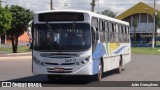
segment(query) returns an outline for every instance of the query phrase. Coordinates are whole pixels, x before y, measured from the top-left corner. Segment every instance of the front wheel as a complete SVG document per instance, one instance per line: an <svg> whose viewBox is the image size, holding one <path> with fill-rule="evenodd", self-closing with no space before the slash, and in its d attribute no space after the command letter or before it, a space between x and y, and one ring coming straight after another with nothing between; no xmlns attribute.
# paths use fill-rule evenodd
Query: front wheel
<svg viewBox="0 0 160 90"><path fill-rule="evenodd" d="M98 74L95 75L94 78L96 81L100 81L102 78L103 71L102 70L102 63L101 60L98 66Z"/></svg>

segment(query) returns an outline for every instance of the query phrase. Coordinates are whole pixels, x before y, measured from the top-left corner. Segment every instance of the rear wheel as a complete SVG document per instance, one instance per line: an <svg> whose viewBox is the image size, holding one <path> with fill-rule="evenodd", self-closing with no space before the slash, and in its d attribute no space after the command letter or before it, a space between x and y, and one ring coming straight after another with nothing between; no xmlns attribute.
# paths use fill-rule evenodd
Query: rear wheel
<svg viewBox="0 0 160 90"><path fill-rule="evenodd" d="M100 81L102 78L103 70L102 69L103 65L102 67L102 63L101 60L98 66L98 74L95 75L94 78L96 81Z"/></svg>
<svg viewBox="0 0 160 90"><path fill-rule="evenodd" d="M119 67L117 69L117 73L121 73L122 71L122 65L123 61L122 56L120 56Z"/></svg>

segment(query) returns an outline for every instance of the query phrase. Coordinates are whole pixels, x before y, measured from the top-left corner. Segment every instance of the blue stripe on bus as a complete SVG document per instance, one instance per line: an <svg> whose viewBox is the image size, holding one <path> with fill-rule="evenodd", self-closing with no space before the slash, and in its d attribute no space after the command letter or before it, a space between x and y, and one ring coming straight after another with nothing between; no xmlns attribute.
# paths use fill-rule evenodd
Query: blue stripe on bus
<svg viewBox="0 0 160 90"><path fill-rule="evenodd" d="M98 43L95 50L92 55L92 58L95 59L100 59L105 53L106 55L106 51L104 45L100 43Z"/></svg>
<svg viewBox="0 0 160 90"><path fill-rule="evenodd" d="M98 72L98 66L100 62L100 58L105 54L107 53L103 44L101 43L97 43L96 49L95 50L92 55L93 63L92 73L95 74L99 73Z"/></svg>
<svg viewBox="0 0 160 90"><path fill-rule="evenodd" d="M122 47L112 53L117 54L118 54L126 47L128 46L124 46Z"/></svg>

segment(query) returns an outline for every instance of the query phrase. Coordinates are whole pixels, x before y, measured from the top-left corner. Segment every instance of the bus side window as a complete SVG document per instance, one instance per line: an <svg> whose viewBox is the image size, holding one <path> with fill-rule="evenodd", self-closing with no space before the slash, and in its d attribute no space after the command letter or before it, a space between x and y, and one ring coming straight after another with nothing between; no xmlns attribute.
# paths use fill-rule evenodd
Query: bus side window
<svg viewBox="0 0 160 90"><path fill-rule="evenodd" d="M128 27L128 44L130 41L130 27Z"/></svg>
<svg viewBox="0 0 160 90"><path fill-rule="evenodd" d="M109 22L109 42L112 42L112 28L113 30L112 24L113 23Z"/></svg>
<svg viewBox="0 0 160 90"><path fill-rule="evenodd" d="M100 18L99 23L99 28L100 40L101 43L104 43L105 39L104 36L104 32L103 28L104 30L103 25L104 27L103 22Z"/></svg>
<svg viewBox="0 0 160 90"><path fill-rule="evenodd" d="M108 21L103 22L106 23L104 25L105 29L104 34L105 32L105 42L107 42L108 44L109 38L109 28Z"/></svg>
<svg viewBox="0 0 160 90"><path fill-rule="evenodd" d="M115 42L119 43L117 42L119 42L119 38L118 34L119 30L118 28L118 24L115 24Z"/></svg>
<svg viewBox="0 0 160 90"><path fill-rule="evenodd" d="M127 41L129 44L129 27L127 25L126 29L127 27Z"/></svg>
<svg viewBox="0 0 160 90"><path fill-rule="evenodd" d="M122 36L121 25L118 26L119 30L118 34L119 40L119 42L122 43Z"/></svg>
<svg viewBox="0 0 160 90"><path fill-rule="evenodd" d="M123 24L122 29L122 33L123 43L125 43L125 29Z"/></svg>
<svg viewBox="0 0 160 90"><path fill-rule="evenodd" d="M92 20L91 25L95 27L97 30L98 28L98 19L96 18L92 18Z"/></svg>
<svg viewBox="0 0 160 90"><path fill-rule="evenodd" d="M124 43L126 43L126 26L123 26L124 32L124 36L123 34L124 38Z"/></svg>
<svg viewBox="0 0 160 90"><path fill-rule="evenodd" d="M114 43L115 41L115 30L116 32L115 28L116 30L115 23L112 23L112 33L111 42Z"/></svg>

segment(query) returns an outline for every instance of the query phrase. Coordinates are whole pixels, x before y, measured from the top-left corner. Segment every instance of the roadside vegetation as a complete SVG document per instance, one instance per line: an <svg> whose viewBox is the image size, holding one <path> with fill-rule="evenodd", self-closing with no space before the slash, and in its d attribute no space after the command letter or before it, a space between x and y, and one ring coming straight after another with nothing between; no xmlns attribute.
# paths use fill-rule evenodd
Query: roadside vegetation
<svg viewBox="0 0 160 90"><path fill-rule="evenodd" d="M160 55L160 48L157 48L153 49L150 47L132 47L132 51L131 49L133 55L134 54L139 54L152 55Z"/></svg>
<svg viewBox="0 0 160 90"><path fill-rule="evenodd" d="M13 52L12 47L0 47L0 53L12 53ZM29 52L29 47L27 46L18 46L17 52L20 53Z"/></svg>

